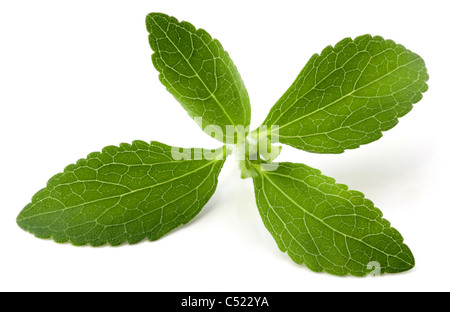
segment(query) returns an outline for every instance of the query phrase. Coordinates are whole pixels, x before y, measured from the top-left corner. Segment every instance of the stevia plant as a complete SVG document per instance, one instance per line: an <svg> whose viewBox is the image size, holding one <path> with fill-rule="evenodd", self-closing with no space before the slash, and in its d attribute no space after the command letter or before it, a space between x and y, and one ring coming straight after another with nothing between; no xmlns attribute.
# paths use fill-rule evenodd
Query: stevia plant
<svg viewBox="0 0 450 312"><path fill-rule="evenodd" d="M411 269L416 261L400 235L365 196L303 164L273 161L282 149L273 143L282 143L312 153L341 153L379 139L384 131L391 129L422 97L428 77L424 61L416 54L390 40L368 35L345 39L312 56L289 89L272 108L262 125L250 132L250 102L244 83L230 57L219 42L202 29L160 13L151 13L146 19L150 45L153 51L152 60L162 83L206 133L226 144L215 150L178 148L155 142L134 141L131 145L109 146L78 161L50 179L46 187L38 192L16 218L18 225L40 238L51 238L57 242L70 242L75 245L105 245L136 244L144 239L156 240L195 217L208 201L216 189L219 174L228 155L234 150L240 159L242 178L253 178L256 201L262 220L281 250L288 253L292 260L317 272L324 271L337 275L367 276L376 265L380 273L396 273Z"/></svg>

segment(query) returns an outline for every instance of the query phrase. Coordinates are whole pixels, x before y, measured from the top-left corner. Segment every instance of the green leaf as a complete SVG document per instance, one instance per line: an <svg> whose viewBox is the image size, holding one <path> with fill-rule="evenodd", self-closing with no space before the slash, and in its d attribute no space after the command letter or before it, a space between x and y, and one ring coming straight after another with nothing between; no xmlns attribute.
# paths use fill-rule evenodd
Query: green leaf
<svg viewBox="0 0 450 312"><path fill-rule="evenodd" d="M298 264L304 264L315 272L325 271L337 275L348 275L363 276L371 272L379 264L380 273L396 273L411 269L415 262L410 249L403 243L403 239L399 232L390 226L389 222L382 218L382 214L362 193L350 190L344 184L336 184L334 179L323 175L317 170L302 164L279 163L275 171L262 171L259 165L254 165L259 172L258 176L253 178L258 209L266 227L275 239L282 252L286 252Z"/></svg>
<svg viewBox="0 0 450 312"><path fill-rule="evenodd" d="M125 242L132 244L137 243L144 239L155 240L195 217L208 201L216 189L218 175L226 158L225 149L215 151L205 150L203 155L216 156L216 158L199 155L196 150L194 159L179 159L178 149L158 142L147 143L135 140L132 145L122 144L118 147L113 146L105 147L101 153L91 153L87 158L65 168L64 172L56 175L50 179L45 189L40 190L18 216L17 221L19 226L41 238L52 238L58 242L70 242L75 245L86 245L99 246L104 244L119 245ZM184 154L187 158L193 154L190 148ZM177 155L178 161L171 155Z"/></svg>
<svg viewBox="0 0 450 312"><path fill-rule="evenodd" d="M382 136L382 132L392 128L398 123L398 118L404 115L412 109L412 104L418 102L427 88L428 74L423 60L416 54L390 40L377 36L364 35L354 39L346 38L333 47L329 46L319 55L313 55L289 89L272 108L263 124L270 126L278 125L279 141L305 151L320 153L340 153L347 149L353 149L376 140Z"/></svg>
<svg viewBox="0 0 450 312"><path fill-rule="evenodd" d="M226 126L240 126L245 129L250 123L250 115L251 111L248 94L239 73L228 54L217 40L212 38L205 30L196 28L188 22L180 22L176 19L160 13L150 13L146 19L146 24L149 35L149 42L153 51L152 60L155 67L160 73L159 77L161 82L173 96L177 99L192 118L201 117L202 121L201 127L206 132L220 141L227 143L234 143L231 141L226 142ZM241 130L238 135L240 140L244 139L245 134ZM228 140L235 140L235 135L231 133ZM218 135L218 129L223 135Z"/></svg>

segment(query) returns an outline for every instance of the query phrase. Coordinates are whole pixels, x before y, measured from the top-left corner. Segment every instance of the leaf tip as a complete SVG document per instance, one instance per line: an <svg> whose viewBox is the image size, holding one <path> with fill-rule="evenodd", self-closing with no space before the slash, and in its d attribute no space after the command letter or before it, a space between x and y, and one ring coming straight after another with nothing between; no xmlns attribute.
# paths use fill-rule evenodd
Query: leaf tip
<svg viewBox="0 0 450 312"><path fill-rule="evenodd" d="M153 25L157 23L156 19L159 18L165 19L169 19L170 17L167 15L163 13L155 12L153 12L148 14L147 13L145 21L147 30L150 34L151 33L151 29Z"/></svg>

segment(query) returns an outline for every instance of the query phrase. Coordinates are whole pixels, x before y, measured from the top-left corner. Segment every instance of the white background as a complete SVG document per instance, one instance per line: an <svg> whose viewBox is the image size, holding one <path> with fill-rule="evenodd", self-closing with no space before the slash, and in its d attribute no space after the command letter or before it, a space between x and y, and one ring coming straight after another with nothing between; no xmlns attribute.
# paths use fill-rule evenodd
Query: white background
<svg viewBox="0 0 450 312"><path fill-rule="evenodd" d="M450 86L448 1L229 1L77 1L1 1L0 13L0 291L359 291L414 291L449 290L450 260L449 150ZM422 56L430 73L429 88L421 102L379 141L339 155L308 154L285 146L279 161L303 162L364 193L383 211L386 218L401 232L416 258L416 268L406 273L373 278L338 277L314 273L292 262L286 254L281 253L259 217L255 203L251 179L241 180L235 161L227 162L220 177L218 189L201 213L189 224L155 242L115 248L76 247L38 239L19 228L15 222L16 216L50 177L78 159L104 147L138 139L147 141L156 140L175 146L212 148L221 145L203 133L159 82L157 71L152 67L144 20L148 12L163 12L205 29L222 43L236 64L246 84L252 103L252 124L254 128L262 122L270 108L290 85L311 55L344 38L368 33L392 39Z"/></svg>

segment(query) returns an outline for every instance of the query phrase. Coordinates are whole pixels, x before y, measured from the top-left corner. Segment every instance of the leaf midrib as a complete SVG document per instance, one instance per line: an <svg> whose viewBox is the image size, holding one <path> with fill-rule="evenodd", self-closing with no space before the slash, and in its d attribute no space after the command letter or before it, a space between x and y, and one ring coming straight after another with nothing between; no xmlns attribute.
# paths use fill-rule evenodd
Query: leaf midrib
<svg viewBox="0 0 450 312"><path fill-rule="evenodd" d="M326 223L324 221L308 211L297 203L288 195L281 189L266 175L270 173L268 172L258 171L261 175L261 177L266 177L269 182L284 196L296 206L300 208L302 211L318 221L333 231L340 234L346 238L349 238L358 241L363 244L381 253L386 255L389 259L389 257L394 257L403 262L409 264L407 265L412 265L414 264L410 263L399 257L397 255L389 254L373 246L372 246L358 238L348 235L337 230ZM275 212L274 208L269 204L270 209ZM265 193L265 191L263 188L263 192ZM292 235L290 236L294 238Z"/></svg>
<svg viewBox="0 0 450 312"><path fill-rule="evenodd" d="M165 203L161 206L157 207L146 212L139 216L125 222L117 225L126 225L131 223L148 215L158 210L162 210L163 209L167 206L187 196L193 192L199 189L207 180L210 176L216 164L215 162L211 169L202 181L198 185L187 192L176 198L170 201ZM105 215L109 210L113 208L114 207L111 207L102 214L92 221L90 222L94 222L98 224L98 219ZM116 226L116 225L103 225L101 226L109 227ZM159 224L162 224L161 220Z"/></svg>
<svg viewBox="0 0 450 312"><path fill-rule="evenodd" d="M296 241L299 246L303 249L305 253L310 254L314 256L316 256L306 250L303 246L290 231L283 219L282 219L272 206L269 201L266 193L264 190L264 179L262 179L262 189L264 196L265 200L272 211L274 213L284 226L287 231L294 241ZM289 249L286 245L286 249L290 250ZM317 247L317 251L320 252L320 251Z"/></svg>
<svg viewBox="0 0 450 312"><path fill-rule="evenodd" d="M103 201L117 198L121 198L125 196L131 195L138 192L169 183L190 175L217 162L218 161L212 161L207 163L207 164L197 168L194 170L174 178L158 183L145 187L128 192L108 197L101 198L94 200L75 205L52 211L46 212L39 214L35 214L31 216L18 219L18 221L22 221L33 218L39 217L45 215L56 213L60 213L69 210L83 206ZM54 199L50 195L48 198ZM65 205L62 202L60 203Z"/></svg>
<svg viewBox="0 0 450 312"><path fill-rule="evenodd" d="M188 65L194 73L195 75L203 85L210 94L211 98L212 97L222 110L226 116L233 126L237 126L235 124L223 106L214 94L209 88L194 68L189 61L173 42L167 34L167 32L157 23L154 25L158 26L160 30L164 33L166 37L172 45L183 58ZM181 27L175 24L174 24L177 27Z"/></svg>
<svg viewBox="0 0 450 312"><path fill-rule="evenodd" d="M299 121L316 113L322 111L331 106L341 101L357 92L362 90L367 87L379 81L392 74L398 70L407 66L414 62L415 62L419 59L414 60L396 68L396 69L385 74L365 85L350 92L336 100L309 113L291 121L281 126L279 126L279 130L280 129L293 123Z"/></svg>
<svg viewBox="0 0 450 312"><path fill-rule="evenodd" d="M273 124L279 120L286 112L288 110L293 106L300 100L307 95L312 91L321 83L326 79L332 75L336 71L344 68L346 64L347 64L351 61L358 55L362 53L368 53L368 51L366 50L362 50L360 51L359 51L351 57L340 66L339 67L335 67L331 72L326 75L314 84L310 89L303 93L301 97L297 99L282 113L278 117L273 123ZM370 56L370 57L365 66L354 85L354 87L361 77L362 74L367 67L370 63L373 58L378 56L384 53L390 49L387 49L380 52ZM326 58L325 56L316 67L318 68L325 60L327 60L328 54ZM292 88L295 89L300 89L304 86L304 81L303 81L302 85L298 88ZM306 79L306 75L302 78ZM319 57L321 56L317 54L315 54ZM309 63L312 60L310 59L311 60L307 62ZM312 70L314 67L313 65ZM316 75L314 76L317 76L317 72Z"/></svg>
<svg viewBox="0 0 450 312"><path fill-rule="evenodd" d="M414 59L414 60L397 67L396 69L389 72L381 76L367 84L356 89L350 92L336 100L324 106L320 107L319 107L315 110L307 114L293 120L289 122L278 127L278 131L279 130L295 122L299 121L316 113L322 111L331 106L347 98L357 92L377 82L382 79L386 78L387 76L392 74L398 70L420 60L421 59ZM303 96L296 101L294 102L296 103L302 99L303 99ZM290 108L294 105L292 105L288 108ZM273 125L273 123L270 124Z"/></svg>

